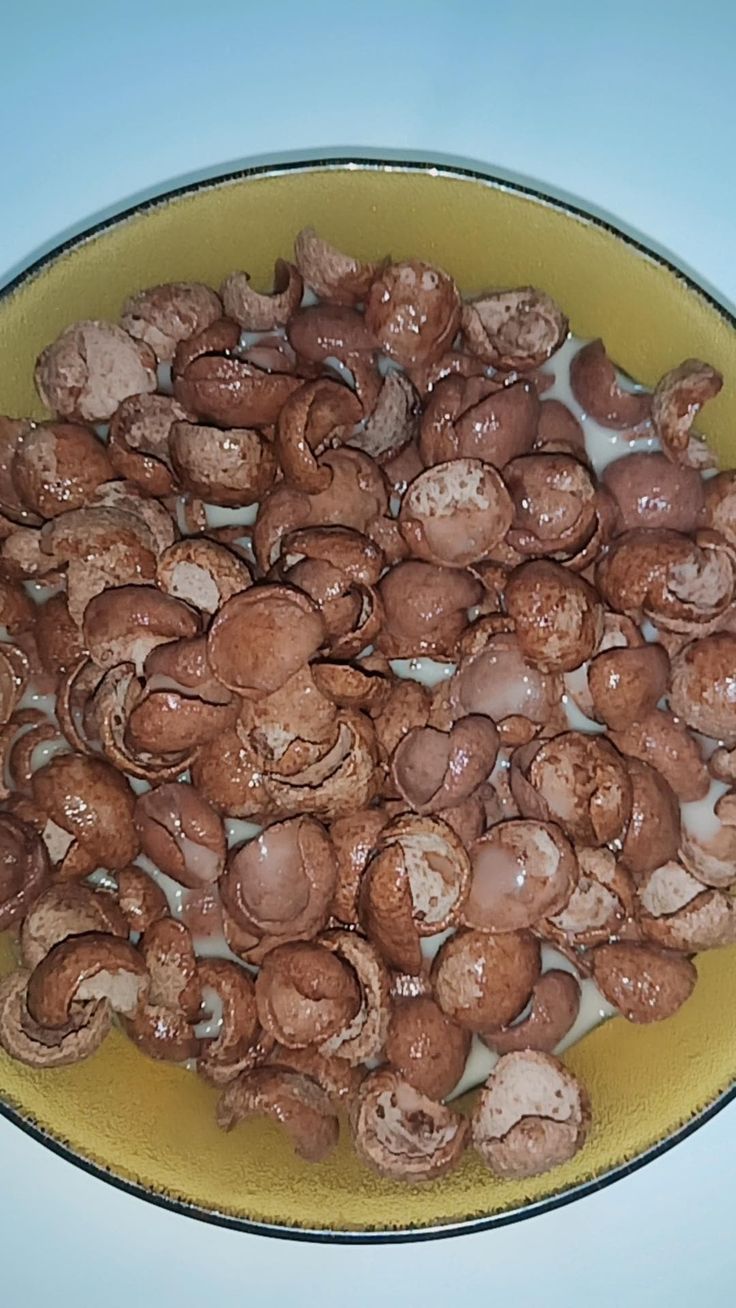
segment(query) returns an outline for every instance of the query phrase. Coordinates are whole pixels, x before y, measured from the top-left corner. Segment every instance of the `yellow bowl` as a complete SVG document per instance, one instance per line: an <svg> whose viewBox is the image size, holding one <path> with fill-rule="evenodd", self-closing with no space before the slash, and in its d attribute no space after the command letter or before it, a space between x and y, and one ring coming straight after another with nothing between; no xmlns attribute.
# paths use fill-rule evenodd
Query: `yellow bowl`
<svg viewBox="0 0 736 1308"><path fill-rule="evenodd" d="M80 318L116 318L124 296L139 287L174 279L200 279L215 285L234 267L248 268L257 284L268 285L274 257L290 250L296 230L306 224L361 257L420 255L449 269L466 293L494 285L540 284L562 302L580 336L603 335L613 357L633 376L652 384L662 372L690 355L707 359L732 379L736 376L736 326L727 313L675 269L599 221L533 192L475 174L409 165L335 162L254 171L184 189L119 217L40 261L7 290L0 302L0 413L43 415L32 381L35 356L67 323ZM187 1071L147 1060L117 1031L87 1064L40 1073L0 1057L0 1096L6 1116L70 1159L138 1195L202 1218L294 1238L419 1238L501 1224L577 1198L630 1171L669 1147L729 1101L736 1072L736 951L709 953L698 960L699 981L694 996L674 1018L658 1027L636 1028L617 1018L599 1029L565 1057L591 1091L595 1124L588 1144L575 1159L548 1175L525 1181L496 1181L470 1154L456 1175L418 1188L381 1181L361 1169L345 1141L332 1158L317 1166L301 1164L272 1124L252 1121L227 1136L214 1126L215 1091ZM708 408L703 428L725 461L736 459L736 389L730 384ZM11 943L0 937L0 973L12 967Z"/></svg>

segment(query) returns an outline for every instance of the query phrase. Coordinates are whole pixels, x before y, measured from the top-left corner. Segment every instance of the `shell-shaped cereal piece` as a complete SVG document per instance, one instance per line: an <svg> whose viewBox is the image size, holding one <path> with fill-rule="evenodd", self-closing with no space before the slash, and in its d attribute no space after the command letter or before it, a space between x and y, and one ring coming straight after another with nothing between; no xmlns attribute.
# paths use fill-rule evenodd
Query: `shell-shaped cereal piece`
<svg viewBox="0 0 736 1308"><path fill-rule="evenodd" d="M168 917L153 922L145 933L140 943L140 950L150 977L150 991L147 998L152 1006L160 1006L180 1013L189 1021L196 1020L201 1004L201 982L191 932L181 921Z"/></svg>
<svg viewBox="0 0 736 1308"><path fill-rule="evenodd" d="M328 469L331 479L326 489L314 495L307 495L289 486L277 485L265 498L259 509L253 533L253 546L259 567L265 572L277 561L283 535L302 526L333 524L351 528L364 533L388 511L388 490L384 476L377 464L360 450L343 448L326 451L319 459L320 466Z"/></svg>
<svg viewBox="0 0 736 1308"><path fill-rule="evenodd" d="M512 819L493 826L473 844L469 851L472 871L469 895L462 911L463 924L478 930L496 933L528 928L545 917L563 910L575 889L578 879L578 864L572 844L555 824L523 819Z"/></svg>
<svg viewBox="0 0 736 1308"><path fill-rule="evenodd" d="M240 1122L254 1116L269 1116L283 1126L299 1156L310 1162L319 1162L330 1153L337 1143L339 1126L334 1107L328 1093L308 1076L278 1067L258 1067L240 1075L224 1090L217 1107L217 1123L223 1129L229 1131Z"/></svg>
<svg viewBox="0 0 736 1308"><path fill-rule="evenodd" d="M306 593L316 604L324 620L330 652L336 657L350 658L357 655L374 641L379 631L383 617L383 608L376 588L350 579L336 567L324 560L304 559L286 571L284 579Z"/></svg>
<svg viewBox="0 0 736 1308"><path fill-rule="evenodd" d="M33 970L28 985L27 1001L30 1014L39 1025L52 1028L64 1028L71 1019L74 1003L105 999L113 1010L125 1016L132 1016L139 1008L147 995L150 983L145 963L136 949L127 941L106 933L88 932L83 935L70 937L57 943Z"/></svg>
<svg viewBox="0 0 736 1308"><path fill-rule="evenodd" d="M0 1046L14 1059L30 1067L45 1068L64 1066L79 1062L96 1052L109 1032L111 1024L111 1008L104 1000L77 1005L73 1021L60 1028L45 1028L33 1020L27 1008L27 987L31 972L20 968L0 980Z"/></svg>
<svg viewBox="0 0 736 1308"><path fill-rule="evenodd" d="M125 744L135 756L154 756L161 752L170 757L178 752L190 753L200 745L218 735L237 719L239 701L225 692L221 698L210 699L200 689L174 684L158 686L163 677L151 675L139 701L130 708L125 731Z"/></svg>
<svg viewBox="0 0 736 1308"><path fill-rule="evenodd" d="M704 482L697 470L673 463L661 452L640 451L625 455L607 465L602 474L602 483L614 497L617 510L619 531L623 532L636 528L667 528L674 531L686 533L694 532L701 523L701 515L705 498Z"/></svg>
<svg viewBox="0 0 736 1308"><path fill-rule="evenodd" d="M448 734L429 727L416 728L404 735L393 754L391 774L396 788L411 808L420 813L433 813L463 802L485 781L492 771L498 752L498 734L492 720L479 715L467 715L454 724Z"/></svg>
<svg viewBox="0 0 736 1308"><path fill-rule="evenodd" d="M470 878L470 865L467 852L451 827L437 817L406 814L395 819L380 833L377 852L367 868L361 889L360 916L367 933L391 964L407 971L417 971L418 937L434 934L455 923L467 897ZM411 948L411 965L406 948L392 949L391 938L398 931L402 932L402 918L407 932L416 937L416 945ZM405 911L391 922L391 902L398 898Z"/></svg>
<svg viewBox="0 0 736 1308"><path fill-rule="evenodd" d="M543 671L568 671L580 666L592 655L599 644L603 629L603 607L596 591L587 581L551 560L532 560L515 569L508 580L505 592L506 609L514 623L516 636L523 656Z"/></svg>
<svg viewBox="0 0 736 1308"><path fill-rule="evenodd" d="M177 379L193 361L204 356L223 356L228 358L238 352L241 333L239 325L231 319L221 316L211 324L178 343L172 364L172 378Z"/></svg>
<svg viewBox="0 0 736 1308"><path fill-rule="evenodd" d="M600 652L592 659L587 672L587 680L591 698L594 717L613 730L623 730L645 717L654 709L668 690L670 668L669 659L663 645L649 643L633 648L614 648Z"/></svg>
<svg viewBox="0 0 736 1308"><path fill-rule="evenodd" d="M505 535L512 521L512 503L503 480L494 468L478 459L457 459L429 467L410 483L403 497L399 518L402 533L413 555L437 564L463 567L487 556Z"/></svg>
<svg viewBox="0 0 736 1308"><path fill-rule="evenodd" d="M213 733L218 729L217 714L209 714L203 702L176 693L166 692L148 696L143 716L138 717L141 739L149 733L153 750L142 748L131 736L129 725L134 712L143 706L143 691L131 664L112 666L104 675L94 693L91 706L91 719L105 756L118 771L154 783L173 780L191 765L196 751L191 746L192 726L200 726L202 717ZM171 752L160 751L173 721L175 729ZM176 750L176 742L183 732L188 738L187 748ZM188 720L182 711L187 707L194 708L193 717ZM163 708L163 713L156 713L157 705ZM226 721L233 715L224 714ZM215 728L211 725L215 715Z"/></svg>
<svg viewBox="0 0 736 1308"><path fill-rule="evenodd" d="M337 1109L346 1106L352 1101L365 1074L365 1068L361 1065L354 1066L341 1057L324 1054L315 1048L289 1049L276 1043L266 1060L269 1065L305 1076L316 1083L326 1093Z"/></svg>
<svg viewBox="0 0 736 1308"><path fill-rule="evenodd" d="M517 1051L506 1054L499 1060L478 1096L471 1120L472 1142L485 1164L496 1174L503 1177L524 1178L548 1171L571 1158L584 1144L590 1124L590 1107L586 1091L561 1062L550 1054L536 1051Z"/></svg>
<svg viewBox="0 0 736 1308"><path fill-rule="evenodd" d="M611 651L640 650L646 645L641 630L633 620L623 615L605 610L603 620L603 632L595 656ZM596 719L596 709L593 702L589 676L592 660L564 676L564 688L571 701L590 719Z"/></svg>
<svg viewBox="0 0 736 1308"><path fill-rule="evenodd" d="M208 948L206 942L221 941L224 931L224 910L221 900L218 883L210 882L191 890L180 898L178 909L178 919L184 923L196 939L197 947L202 943Z"/></svg>
<svg viewBox="0 0 736 1308"><path fill-rule="evenodd" d="M414 918L414 908L410 883L402 850L395 846L381 851L371 859L361 882L358 905L359 922L382 955L392 968L415 976L423 967L419 933Z"/></svg>
<svg viewBox="0 0 736 1308"><path fill-rule="evenodd" d="M670 705L675 714L693 730L716 739L728 746L736 745L736 632L721 632L692 642L673 660Z"/></svg>
<svg viewBox="0 0 736 1308"><path fill-rule="evenodd" d="M43 403L63 418L83 422L103 422L110 419L119 405L127 396L155 391L157 382L154 353L145 343L135 340L119 326L100 321L80 321L69 326L38 356L35 373L36 388Z"/></svg>
<svg viewBox="0 0 736 1308"><path fill-rule="evenodd" d="M725 781L730 785L736 784L736 748L729 749L725 747L717 747L708 759L708 768L711 776L719 780Z"/></svg>
<svg viewBox="0 0 736 1308"><path fill-rule="evenodd" d="M288 339L298 355L310 363L322 363L335 358L354 369L358 362L358 356L372 353L376 348L376 341L367 326L363 314L348 306L317 304L297 310L290 319L287 330Z"/></svg>
<svg viewBox="0 0 736 1308"><path fill-rule="evenodd" d="M467 1144L468 1124L462 1115L413 1088L399 1073L387 1068L380 1068L365 1076L349 1112L354 1147L360 1159L380 1175L390 1179L416 1182L435 1179L446 1174L457 1166Z"/></svg>
<svg viewBox="0 0 736 1308"><path fill-rule="evenodd" d="M279 688L320 648L325 636L324 624L317 608L307 596L292 587L280 585L262 585L234 596L225 603L214 618L208 637L208 654L214 672L225 685L245 696L254 698Z"/></svg>
<svg viewBox="0 0 736 1308"><path fill-rule="evenodd" d="M110 461L116 474L135 484L146 495L164 497L175 491L175 479L171 468L168 442L172 425L176 422L185 422L188 416L186 411L172 396L156 394L143 394L127 397L120 405L111 419L107 449Z"/></svg>
<svg viewBox="0 0 736 1308"><path fill-rule="evenodd" d="M21 648L4 642L0 647L0 724L5 725L10 721L27 686L31 675L30 661Z"/></svg>
<svg viewBox="0 0 736 1308"><path fill-rule="evenodd" d="M556 941L561 945L590 946L624 934L634 914L634 885L630 874L609 849L578 847L577 855L580 874L578 882L564 908L553 914L541 926L541 934Z"/></svg>
<svg viewBox="0 0 736 1308"><path fill-rule="evenodd" d="M635 619L647 618L666 631L698 636L706 625L722 617L732 603L736 585L736 567L731 550L717 532L701 531L693 538L665 528L650 529L636 528L618 537L598 564L596 571L596 584L605 603Z"/></svg>
<svg viewBox="0 0 736 1308"><path fill-rule="evenodd" d="M222 430L217 427L185 422L173 422L170 433L169 448L172 464L181 485L189 492L209 502L230 507L246 506L258 502L272 485L276 474L276 459L271 445L253 427L235 426Z"/></svg>
<svg viewBox="0 0 736 1308"><path fill-rule="evenodd" d="M465 378L482 378L487 379L489 370L487 365L478 357L461 350L448 349L439 358L410 369L411 380L426 401L436 386L450 376L459 376Z"/></svg>
<svg viewBox="0 0 736 1308"><path fill-rule="evenodd" d="M82 632L85 646L95 664L104 670L122 663L133 663L140 672L150 652L158 646L175 640L197 636L199 627L197 617L187 605L152 586L127 585L107 588L91 599L85 610Z"/></svg>
<svg viewBox="0 0 736 1308"><path fill-rule="evenodd" d="M88 505L82 509L70 511L47 523L41 534L41 547L56 565L67 563L67 597L70 614L77 625L81 626L87 605L94 596L111 586L144 585L154 579L156 544L144 522L117 508L100 505Z"/></svg>
<svg viewBox="0 0 736 1308"><path fill-rule="evenodd" d="M543 672L524 657L517 638L513 633L496 633L491 633L474 648L463 654L458 670L451 680L449 693L452 711L457 716L464 714L485 714L499 724L510 718L521 718L537 727L553 721L554 710L560 699L561 689L556 675Z"/></svg>
<svg viewBox="0 0 736 1308"><path fill-rule="evenodd" d="M423 471L424 467L417 440L413 438L404 448L381 464L385 476L391 489L391 493L399 497L403 495L408 485ZM400 377L404 374L392 373L388 376Z"/></svg>
<svg viewBox="0 0 736 1308"><path fill-rule="evenodd" d="M50 742L54 743L54 752L66 752L66 744L60 739L58 726L36 710L19 710L14 720L23 719L29 724L29 729L18 736L10 744L5 762L5 769L11 784L11 789L20 794L30 795L32 779L35 769L35 753L37 746Z"/></svg>
<svg viewBox="0 0 736 1308"><path fill-rule="evenodd" d="M453 280L444 272L418 260L408 260L401 263L389 264L373 281L366 300L365 316L366 324L383 350L399 363L409 367L436 359L451 345L460 325L461 300Z"/></svg>
<svg viewBox="0 0 736 1308"><path fill-rule="evenodd" d="M716 369L697 359L688 359L659 379L652 398L652 418L654 429L661 442L665 456L676 463L695 468L701 468L716 460L709 460L707 448L702 442L692 437L691 429L704 403L718 395L723 385L723 377Z"/></svg>
<svg viewBox="0 0 736 1308"><path fill-rule="evenodd" d="M335 854L330 838L320 823L307 816L300 816L268 826L259 836L235 849L230 856L220 887L225 908L239 924L256 935L292 938L298 935L315 935L327 922L336 882Z"/></svg>
<svg viewBox="0 0 736 1308"><path fill-rule="evenodd" d="M246 562L230 549L214 540L189 538L174 543L159 556L156 566L156 583L165 594L207 614L214 614L223 603L234 595L249 588L252 583L251 572Z"/></svg>
<svg viewBox="0 0 736 1308"><path fill-rule="evenodd" d="M32 513L45 520L85 505L98 486L110 480L114 474L105 446L101 440L88 428L73 423L51 423L36 427L24 435L19 442L12 463L12 478L23 503Z"/></svg>
<svg viewBox="0 0 736 1308"><path fill-rule="evenodd" d="M203 1042L200 1058L203 1063L231 1064L246 1054L256 1041L259 1028L256 1009L254 983L248 972L237 964L223 958L205 958L198 961L198 978L203 991L203 1005L207 1006L204 989L213 991L221 1008L221 1024L217 1035Z"/></svg>
<svg viewBox="0 0 736 1308"><path fill-rule="evenodd" d="M704 484L705 503L704 512L704 524L719 533L732 546L736 546L736 470L726 470L708 479Z"/></svg>
<svg viewBox="0 0 736 1308"><path fill-rule="evenodd" d="M483 1033L481 1038L488 1047L499 1054L504 1054L519 1050L534 1050L551 1053L570 1031L578 1015L580 1004L580 986L577 978L567 971L553 969L542 974L534 987L528 1015L513 1025L496 1031Z"/></svg>
<svg viewBox="0 0 736 1308"><path fill-rule="evenodd" d="M351 663L339 662L322 662L311 665L313 681L318 690L338 707L352 709L364 710L372 714L379 712L386 703L390 694L391 683L385 673Z"/></svg>
<svg viewBox="0 0 736 1308"><path fill-rule="evenodd" d="M419 399L414 388L406 375L398 371L391 371L386 375L373 409L345 443L360 450L386 467L393 465L405 449L417 450L413 442L418 430ZM422 468L416 452L416 458L419 463L416 472Z"/></svg>
<svg viewBox="0 0 736 1308"><path fill-rule="evenodd" d="M385 1049L388 1062L415 1090L439 1102L452 1092L462 1076L470 1048L471 1034L451 1020L429 996L418 996L400 1001L394 1005L388 1026Z"/></svg>
<svg viewBox="0 0 736 1308"><path fill-rule="evenodd" d="M189 784L166 783L136 797L135 822L143 851L161 871L183 885L196 889L215 882L224 870L226 843L222 820L211 805Z"/></svg>
<svg viewBox="0 0 736 1308"><path fill-rule="evenodd" d="M543 399L540 410L536 442L537 447L543 452L556 452L572 455L583 462L588 462L583 427L567 405L554 398ZM542 393L537 379L537 389Z"/></svg>
<svg viewBox="0 0 736 1308"><path fill-rule="evenodd" d="M59 941L92 931L105 932L127 939L128 924L114 897L107 893L96 891L88 885L62 882L48 886L26 913L21 926L21 952L24 965L32 970Z"/></svg>
<svg viewBox="0 0 736 1308"><path fill-rule="evenodd" d="M273 811L283 817L305 812L329 820L370 804L377 794L383 781L383 772L379 762L378 744L371 721L362 713L349 710L338 710L334 741L316 761L290 776L283 776L273 772L264 779L264 785Z"/></svg>
<svg viewBox="0 0 736 1308"><path fill-rule="evenodd" d="M356 932L333 929L322 934L318 942L342 960L354 973L360 992L360 1005L356 1014L343 1028L332 1035L321 1045L320 1052L327 1057L334 1056L356 1067L361 1067L366 1061L380 1056L385 1046L391 1009L390 1002L391 975L379 953L371 943Z"/></svg>
<svg viewBox="0 0 736 1308"><path fill-rule="evenodd" d="M362 408L356 396L347 387L321 379L303 384L285 403L278 418L275 442L275 452L285 478L292 487L311 495L324 491L330 486L331 476L329 468L318 462L317 455L331 444L342 443L362 415Z"/></svg>
<svg viewBox="0 0 736 1308"><path fill-rule="evenodd" d="M463 306L462 329L467 348L487 363L504 370L528 370L540 366L558 349L567 335L568 320L553 299L544 292L533 287L524 287L485 293Z"/></svg>
<svg viewBox="0 0 736 1308"><path fill-rule="evenodd" d="M140 847L133 823L134 795L125 778L106 761L74 754L60 754L34 773L32 780L33 800L37 807L74 839L56 872L57 878L84 876L99 865L114 869L125 866L135 858Z"/></svg>
<svg viewBox="0 0 736 1308"><path fill-rule="evenodd" d="M219 298L211 288L201 283L167 283L143 290L128 298L122 308L121 325L130 336L146 343L153 351L159 361L171 362L179 342L190 338L220 319L222 315L222 306Z"/></svg>
<svg viewBox="0 0 736 1308"><path fill-rule="evenodd" d="M191 1023L181 1010L173 1009L165 1005L145 1003L134 1015L122 1018L122 1025L126 1034L144 1054L153 1059L175 1063L187 1063L199 1056L201 1042L195 1034Z"/></svg>
<svg viewBox="0 0 736 1308"><path fill-rule="evenodd" d="M192 781L201 794L220 812L232 817L251 818L266 814L270 807L270 801L265 789L258 759L234 728L230 728L214 739L200 746L192 763Z"/></svg>
<svg viewBox="0 0 736 1308"><path fill-rule="evenodd" d="M334 702L321 692L313 674L317 665L305 665L276 690L256 700L243 700L237 730L257 758L263 772L284 777L297 775L306 767L318 762L335 742L338 731L337 713Z"/></svg>
<svg viewBox="0 0 736 1308"><path fill-rule="evenodd" d="M713 807L716 828L701 830L696 823L692 828L686 820L683 824L680 858L688 869L706 885L718 887L731 887L736 880L736 793L732 790L718 797Z"/></svg>
<svg viewBox="0 0 736 1308"><path fill-rule="evenodd" d="M631 1022L642 1023L663 1020L673 1015L689 997L693 990L697 977L693 963L680 955L666 952L652 945L621 941L598 946L593 955L593 977L602 994Z"/></svg>
<svg viewBox="0 0 736 1308"><path fill-rule="evenodd" d="M575 398L588 415L601 425L613 429L635 429L649 422L653 398L647 393L626 391L618 381L614 365L607 356L603 342L597 338L583 346L573 358L570 368L570 381Z"/></svg>
<svg viewBox="0 0 736 1308"><path fill-rule="evenodd" d="M156 555L172 543L177 533L174 519L166 506L157 500L143 494L138 486L131 482L114 480L100 485L94 493L90 507L97 506L125 515L133 526L137 525L144 541ZM71 523L72 515L68 513L63 521ZM82 551L78 557L84 557L84 540L82 536Z"/></svg>
<svg viewBox="0 0 736 1308"><path fill-rule="evenodd" d="M512 526L507 538L509 544L523 555L535 557L548 556L560 561L571 561L589 542L599 524L599 496L593 475L581 460L564 453L543 452L529 454L513 460L504 468L504 477L513 501L514 513Z"/></svg>
<svg viewBox="0 0 736 1308"><path fill-rule="evenodd" d="M9 813L1 813L0 818L0 930L5 930L22 919L49 882L51 874L50 863L46 848L37 831L28 823Z"/></svg>
<svg viewBox="0 0 736 1308"><path fill-rule="evenodd" d="M32 580L44 577L54 580L49 574L55 571L55 560L50 559L45 548L46 534L35 527L16 526L6 534L0 545L0 562L7 577L14 581Z"/></svg>
<svg viewBox="0 0 736 1308"><path fill-rule="evenodd" d="M387 758L391 756L401 740L413 730L425 727L430 716L431 698L429 690L419 683L408 679L396 679L391 686L387 699L376 714L374 719L376 732L380 746Z"/></svg>
<svg viewBox="0 0 736 1308"><path fill-rule="evenodd" d="M361 1005L360 989L354 971L337 953L313 942L292 942L280 945L270 951L264 960L255 982L255 991L258 1016L261 1026L286 1047L301 1048L323 1042L344 1029L356 1017Z"/></svg>
<svg viewBox="0 0 736 1308"><path fill-rule="evenodd" d="M491 788L487 782L466 799L450 807L439 810L438 816L450 826L467 849L482 833L486 825L487 816L486 807L487 799Z"/></svg>
<svg viewBox="0 0 736 1308"><path fill-rule="evenodd" d="M249 273L238 271L231 273L224 281L220 291L225 314L239 324L246 331L270 331L276 327L285 325L301 302L303 287L302 277L294 265L282 259L277 259L274 268L274 288L271 294L257 292L251 287Z"/></svg>
<svg viewBox="0 0 736 1308"><path fill-rule="evenodd" d="M283 539L280 566L288 569L305 559L328 563L351 580L369 585L375 584L379 579L383 570L384 560L382 551L367 535L354 529L337 525L326 525L301 528L288 533Z"/></svg>
<svg viewBox="0 0 736 1308"><path fill-rule="evenodd" d="M541 972L540 944L529 932L523 931L493 934L463 929L451 937L440 948L432 969L432 981L435 999L444 1012L465 1029L476 1032L492 1030L508 1025L518 1017L527 1004Z"/></svg>
<svg viewBox="0 0 736 1308"><path fill-rule="evenodd" d="M43 578L51 585L56 581L56 560L50 558L46 547L47 533L35 527L17 526L9 530L0 544L0 561L5 575L13 581L36 580Z"/></svg>
<svg viewBox="0 0 736 1308"><path fill-rule="evenodd" d="M135 865L131 865L118 871L116 875L119 908L131 930L141 933L145 932L153 923L169 915L169 906L165 894L157 882L141 868Z"/></svg>
<svg viewBox="0 0 736 1308"><path fill-rule="evenodd" d="M542 743L529 746L530 760L515 756L511 774L512 790L523 815L558 822L573 840L585 845L598 846L623 837L631 814L631 785L624 760L608 739L570 730Z"/></svg>
<svg viewBox="0 0 736 1308"><path fill-rule="evenodd" d="M25 507L20 498L12 476L12 467L15 454L24 436L33 430L34 424L31 419L13 419L0 414L0 515L12 523L28 526L39 525L40 517Z"/></svg>
<svg viewBox="0 0 736 1308"><path fill-rule="evenodd" d="M266 426L275 423L286 400L301 384L301 380L287 372L271 372L226 354L208 353L198 354L182 367L178 351L174 364L174 395L186 410L202 421L226 428L248 428ZM234 324L236 339L239 334L239 328ZM201 344L206 333L197 338Z"/></svg>
<svg viewBox="0 0 736 1308"><path fill-rule="evenodd" d="M35 626L35 631L39 654L44 670L53 678L64 677L87 653L82 632L72 619L65 594L53 595L38 609Z"/></svg>
<svg viewBox="0 0 736 1308"><path fill-rule="evenodd" d="M313 939L313 932L290 932L279 935L257 935L241 926L223 907L221 911L223 934L230 950L239 958L251 966L260 968L270 952L284 944ZM276 1038L272 1033L269 1038L275 1042Z"/></svg>
<svg viewBox="0 0 736 1308"><path fill-rule="evenodd" d="M79 754L90 752L90 731L94 734L97 718L93 707L95 693L105 676L82 651L77 659L63 672L57 687L56 712L64 737Z"/></svg>
<svg viewBox="0 0 736 1308"><path fill-rule="evenodd" d="M382 266L376 263L366 263L344 253L320 237L312 227L306 227L299 232L295 240L294 251L295 260L304 280L320 298L330 302L351 305L365 300L372 282Z"/></svg>
<svg viewBox="0 0 736 1308"><path fill-rule="evenodd" d="M731 945L736 941L736 910L732 896L720 889L708 888L677 860L672 860L646 874L638 887L639 919L643 935L655 945L679 951L692 952Z"/></svg>
<svg viewBox="0 0 736 1308"><path fill-rule="evenodd" d="M329 913L340 922L350 926L357 926L359 922L358 904L363 873L377 847L379 835L389 820L385 808L359 809L335 819L330 826L330 834L337 862L337 879Z"/></svg>
<svg viewBox="0 0 736 1308"><path fill-rule="evenodd" d="M378 588L384 610L384 625L378 638L378 646L389 658L400 658L426 654L444 655L451 654L458 638L468 624L467 612L480 598L481 586L469 573L421 561L409 560L398 564L384 575Z"/></svg>
<svg viewBox="0 0 736 1308"><path fill-rule="evenodd" d="M529 381L517 381L507 386L486 378L464 378L452 375L435 387L426 406L420 425L420 451L426 466L460 457L480 459L502 470L509 461L529 452L534 445L541 405L535 388Z"/></svg>
<svg viewBox="0 0 736 1308"><path fill-rule="evenodd" d="M675 857L680 844L680 810L677 796L669 783L660 771L639 759L629 758L628 770L632 788L632 807L630 821L623 841L622 860L636 878Z"/></svg>
<svg viewBox="0 0 736 1308"><path fill-rule="evenodd" d="M625 730L610 732L610 740L623 754L647 763L661 774L681 801L690 802L705 797L709 787L709 776L698 742L683 723L667 710L656 708L645 717Z"/></svg>

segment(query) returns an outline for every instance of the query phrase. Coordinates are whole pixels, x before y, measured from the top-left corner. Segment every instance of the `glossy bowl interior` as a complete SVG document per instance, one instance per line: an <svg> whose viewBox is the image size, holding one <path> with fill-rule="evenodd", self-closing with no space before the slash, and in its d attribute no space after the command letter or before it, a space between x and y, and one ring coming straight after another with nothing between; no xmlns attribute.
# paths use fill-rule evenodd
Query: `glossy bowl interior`
<svg viewBox="0 0 736 1308"><path fill-rule="evenodd" d="M240 175L184 191L123 216L34 267L0 298L0 413L43 415L31 381L36 354L68 323L78 318L116 317L126 293L167 279L201 279L216 285L234 266L249 269L256 285L268 287L273 259L289 250L298 228L311 223L327 238L362 257L419 255L448 269L467 293L492 285L540 284L562 302L580 336L603 335L612 356L633 376L650 383L685 356L705 357L727 375L723 394L709 406L703 428L725 461L736 461L736 330L728 315L669 266L598 222L537 195L485 178L413 166L313 165ZM141 1194L203 1217L279 1234L410 1238L509 1221L585 1193L664 1148L728 1100L736 1072L736 950L702 956L695 995L675 1017L660 1026L639 1029L617 1018L600 1028L564 1058L590 1089L595 1123L588 1145L572 1161L548 1175L524 1181L497 1181L469 1154L457 1174L422 1187L406 1187L379 1180L360 1168L344 1139L334 1157L315 1167L298 1162L273 1124L251 1121L227 1136L214 1125L215 1091L187 1071L147 1060L117 1031L88 1063L43 1073L13 1063L0 1052L0 1097L9 1116L70 1157ZM0 936L0 974L13 966L12 942Z"/></svg>

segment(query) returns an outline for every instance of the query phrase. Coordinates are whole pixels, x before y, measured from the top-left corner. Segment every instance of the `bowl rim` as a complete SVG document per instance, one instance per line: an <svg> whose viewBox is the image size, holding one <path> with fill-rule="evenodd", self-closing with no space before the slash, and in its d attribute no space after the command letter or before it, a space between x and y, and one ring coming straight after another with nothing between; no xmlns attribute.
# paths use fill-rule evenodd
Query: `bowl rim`
<svg viewBox="0 0 736 1308"><path fill-rule="evenodd" d="M648 1149L597 1178L568 1187L547 1198L497 1214L413 1228L349 1230L293 1226L237 1216L189 1202L123 1177L82 1155L6 1101L0 1098L0 1116L56 1155L94 1177L138 1199L207 1224L278 1239L327 1244L399 1244L441 1239L501 1228L571 1204L605 1188L648 1165L688 1138L736 1099L736 1081L671 1134ZM417 173L473 182L524 197L603 230L677 277L689 291L698 295L736 331L736 316L712 293L666 255L579 202L554 195L536 185L480 168L440 161L373 156L351 153L265 162L214 173L176 185L118 209L44 251L0 287L0 303L41 273L46 266L97 236L135 216L197 192L236 182L314 171L364 171Z"/></svg>

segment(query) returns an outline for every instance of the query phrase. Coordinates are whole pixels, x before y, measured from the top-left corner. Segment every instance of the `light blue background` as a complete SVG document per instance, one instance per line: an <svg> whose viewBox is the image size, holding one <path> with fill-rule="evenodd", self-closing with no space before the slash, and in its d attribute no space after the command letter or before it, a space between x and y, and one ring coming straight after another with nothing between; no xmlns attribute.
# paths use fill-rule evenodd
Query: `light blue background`
<svg viewBox="0 0 736 1308"><path fill-rule="evenodd" d="M736 8L730 3L638 3L430 0L426 3L231 3L29 3L28 9L0 0L0 281L69 232L173 180L258 156L349 146L474 159L583 199L669 252L727 300L736 301L734 244ZM532 1304L553 1308L731 1304L734 1296L733 1179L736 1174L736 1112L731 1108L661 1160L592 1198L541 1218L463 1240L373 1250L275 1243L185 1221L94 1182L0 1120L0 1275L7 1305L32 1308L51 1302L82 1308L239 1303L385 1305Z"/></svg>

